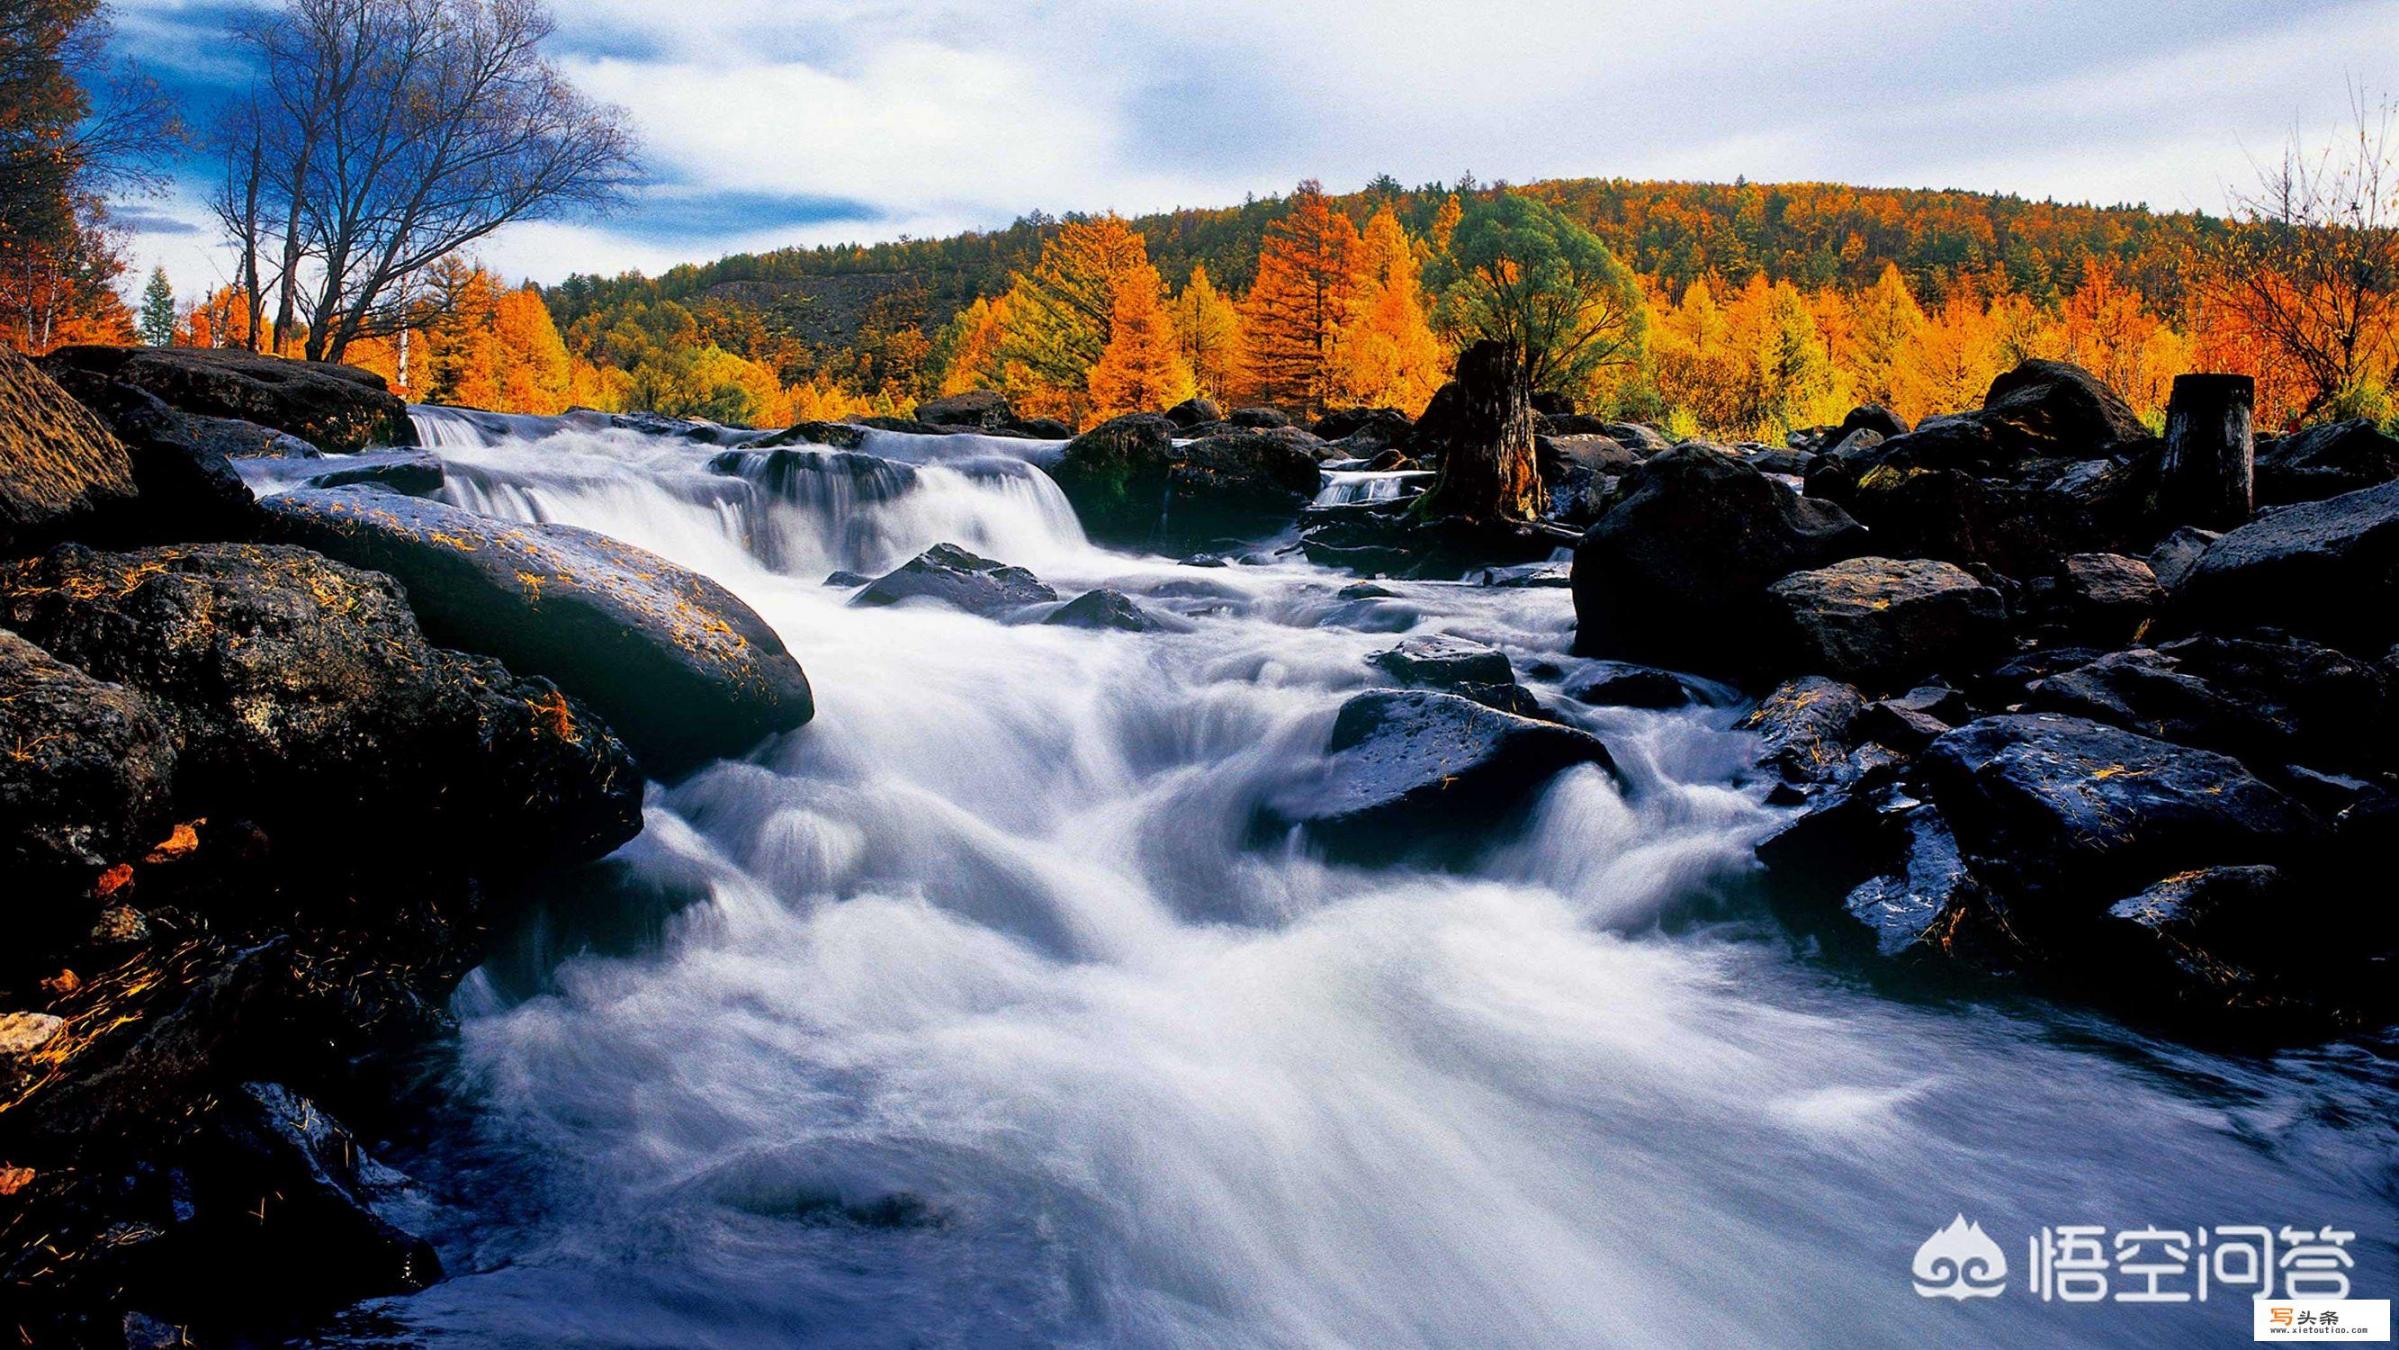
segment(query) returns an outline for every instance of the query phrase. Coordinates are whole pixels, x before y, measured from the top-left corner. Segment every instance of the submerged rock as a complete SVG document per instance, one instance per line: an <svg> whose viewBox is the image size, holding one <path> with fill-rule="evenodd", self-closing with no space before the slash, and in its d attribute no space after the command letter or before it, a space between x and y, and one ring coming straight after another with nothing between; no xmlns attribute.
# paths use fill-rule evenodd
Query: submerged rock
<svg viewBox="0 0 2399 1350"><path fill-rule="evenodd" d="M285 359L229 349L67 346L42 357L42 367L88 404L106 397L105 385L120 384L144 391L178 412L239 419L285 432L328 452L347 453L375 446L407 446L417 443L405 406L380 376L346 365Z"/></svg>
<svg viewBox="0 0 2399 1350"><path fill-rule="evenodd" d="M1042 621L1047 624L1094 629L1133 632L1157 631L1168 626L1128 596L1114 590L1094 589L1061 606Z"/></svg>
<svg viewBox="0 0 2399 1350"><path fill-rule="evenodd" d="M1609 750L1599 739L1579 730L1500 712L1454 693L1422 691L1373 691L1352 697L1340 710L1319 771L1276 797L1269 807L1276 824L1300 827L1339 858L1371 857L1437 839L1470 838L1512 813L1561 770L1588 763L1615 773Z"/></svg>
<svg viewBox="0 0 2399 1350"><path fill-rule="evenodd" d="M498 657L519 673L546 676L593 706L654 774L675 774L715 758L742 754L764 737L800 726L814 713L806 676L772 628L722 585L667 560L585 529L494 520L444 503L357 488L282 493L262 503L276 536L397 577L428 636L446 645Z"/></svg>
<svg viewBox="0 0 2399 1350"><path fill-rule="evenodd" d="M1661 668L1620 662L1595 662L1565 691L1568 697L1587 704L1658 710L1682 707L1699 700L1691 684L1682 677Z"/></svg>
<svg viewBox="0 0 2399 1350"><path fill-rule="evenodd" d="M938 544L862 589L849 603L856 607L878 607L925 599L987 618L1017 608L1057 600L1057 593L1027 570L976 555L953 544Z"/></svg>

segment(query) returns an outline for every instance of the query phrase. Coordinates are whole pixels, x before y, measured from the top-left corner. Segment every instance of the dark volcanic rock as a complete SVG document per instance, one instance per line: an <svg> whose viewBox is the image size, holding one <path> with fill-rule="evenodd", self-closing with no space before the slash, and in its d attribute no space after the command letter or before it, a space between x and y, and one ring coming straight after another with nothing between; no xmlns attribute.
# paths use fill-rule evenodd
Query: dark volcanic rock
<svg viewBox="0 0 2399 1350"><path fill-rule="evenodd" d="M389 573L406 586L409 603L436 642L497 657L520 673L547 676L592 705L656 775L676 773L714 758L742 754L763 737L802 725L814 712L806 677L777 634L742 601L711 580L640 549L573 526L497 521L447 504L368 489L290 491L262 502L275 534L354 565Z"/></svg>
<svg viewBox="0 0 2399 1350"><path fill-rule="evenodd" d="M1746 663L1751 636L1746 627L1760 615L1767 587L1784 576L1856 553L1865 533L1841 508L1801 497L1734 458L1708 448L1685 446L1659 453L1624 475L1615 503L1588 531L1574 553L1573 588L1580 650L1700 669L1734 669Z"/></svg>
<svg viewBox="0 0 2399 1350"><path fill-rule="evenodd" d="M845 423L813 421L796 423L782 430L746 443L746 449L768 449L807 445L854 451L862 447L865 440L864 428Z"/></svg>
<svg viewBox="0 0 2399 1350"><path fill-rule="evenodd" d="M1538 717L1546 715L1533 695L1516 682L1512 665L1504 653L1479 643L1445 635L1431 635L1405 639L1396 647L1370 655L1369 662L1404 686L1441 690L1466 697L1491 708L1521 716Z"/></svg>
<svg viewBox="0 0 2399 1350"><path fill-rule="evenodd" d="M1199 543L1218 537L1268 533L1286 526L1316 492L1321 480L1315 456L1299 442L1314 439L1289 430L1246 431L1206 436L1177 444L1175 426L1159 415L1137 414L1111 420L1073 440L1050 472L1093 537L1125 543Z"/></svg>
<svg viewBox="0 0 2399 1350"><path fill-rule="evenodd" d="M2153 575L2162 590L2169 592L2179 587L2210 546L2221 537L2221 533L2192 526L2181 526L2161 540L2146 558Z"/></svg>
<svg viewBox="0 0 2399 1350"><path fill-rule="evenodd" d="M1763 742L1759 765L1780 779L1786 801L1834 777L1857 738L1856 724L1867 703L1853 686L1820 676L1803 676L1780 685L1738 724L1742 729L1760 732Z"/></svg>
<svg viewBox="0 0 2399 1350"><path fill-rule="evenodd" d="M1057 600L1056 592L1027 570L976 555L953 544L938 544L867 586L849 601L856 607L878 607L916 600L929 600L987 618L1015 608Z"/></svg>
<svg viewBox="0 0 2399 1350"><path fill-rule="evenodd" d="M2168 614L2189 627L2228 632L2269 625L2364 651L2381 651L2399 639L2399 481L2319 501L2269 509L2212 544L2174 590Z"/></svg>
<svg viewBox="0 0 2399 1350"><path fill-rule="evenodd" d="M2387 769L2399 755L2399 712L2390 677L2376 666L2295 637L2224 638L2201 636L2152 648L2135 648L2114 653L2040 681L2029 690L2028 706L2103 721L2151 736L2235 755L2262 772L2294 762L2329 768Z"/></svg>
<svg viewBox="0 0 2399 1350"><path fill-rule="evenodd" d="M1169 422L1178 427L1188 428L1204 424L1224 421L1225 413L1220 406L1208 398L1195 396L1167 409L1163 415Z"/></svg>
<svg viewBox="0 0 2399 1350"><path fill-rule="evenodd" d="M1830 443L1837 446L1853 433L1862 430L1869 430L1884 438L1906 435L1911 429L1907 422L1893 411L1879 404L1869 403L1857 406L1848 413L1833 434L1828 438Z"/></svg>
<svg viewBox="0 0 2399 1350"><path fill-rule="evenodd" d="M1278 796L1270 808L1275 822L1302 827L1339 857L1372 856L1429 838L1468 836L1508 816L1561 770L1588 763L1615 772L1606 745L1587 733L1498 711L1458 695L1432 691L1377 691L1356 695L1341 707L1319 771Z"/></svg>
<svg viewBox="0 0 2399 1350"><path fill-rule="evenodd" d="M8 751L0 754L0 870L35 894L55 887L77 889L104 866L125 859L166 836L175 753L168 728L139 693L95 680L10 631L0 630L0 745ZM12 912L7 922L13 926L39 920L40 915Z"/></svg>
<svg viewBox="0 0 2399 1350"><path fill-rule="evenodd" d="M2066 556L2047 598L2048 620L2071 640L2111 645L2131 640L2164 602L2164 592L2148 562L2109 553L2085 553Z"/></svg>
<svg viewBox="0 0 2399 1350"><path fill-rule="evenodd" d="M441 1279L442 1267L431 1244L391 1223L377 1209L410 1188L407 1179L370 1156L351 1132L313 1103L277 1083L243 1083L215 1116L198 1175L197 1203L209 1214L250 1219L213 1225L212 1242L235 1246L212 1254L212 1260L255 1263L308 1290L307 1299L329 1305L423 1289Z"/></svg>
<svg viewBox="0 0 2399 1350"><path fill-rule="evenodd" d="M1993 380L1978 417L2025 453L2076 458L2096 457L2117 443L2144 439L2149 431L2123 399L2084 370L2067 362L2027 360Z"/></svg>
<svg viewBox="0 0 2399 1350"><path fill-rule="evenodd" d="M334 488L352 486L373 486L410 496L431 497L440 493L446 482L446 474L440 458L428 451L411 450L373 454L357 457L365 462L334 461L338 466L307 478L304 485L314 488Z"/></svg>
<svg viewBox="0 0 2399 1350"><path fill-rule="evenodd" d="M1690 684L1680 676L1660 668L1620 662L1597 662L1565 690L1567 696L1591 705L1655 709L1679 708L1698 700Z"/></svg>
<svg viewBox="0 0 2399 1350"><path fill-rule="evenodd" d="M95 519L128 508L136 495L133 463L125 447L90 412L32 364L13 352L0 348L0 557L34 550L93 523Z"/></svg>
<svg viewBox="0 0 2399 1350"><path fill-rule="evenodd" d="M2313 816L2227 756L2153 739L2087 720L2050 713L1986 717L1939 738L1919 760L1927 787L1978 872L2005 877L2018 930L2090 919L2112 898L2162 875L2217 864L2270 863L2305 854L2325 833Z"/></svg>
<svg viewBox="0 0 2399 1350"><path fill-rule="evenodd" d="M622 745L583 708L542 679L519 679L497 664L429 646L393 581L292 547L199 544L106 555L71 545L0 569L0 617L60 659L144 695L177 742L172 798L179 816L231 814L294 827L285 838L343 850L362 820L392 838L436 838L453 857L508 867L599 856L638 831L640 782Z"/></svg>
<svg viewBox="0 0 2399 1350"><path fill-rule="evenodd" d="M1226 420L1236 428L1259 429L1272 429L1289 427L1293 424L1290 415L1277 408L1271 407L1253 407L1234 410Z"/></svg>
<svg viewBox="0 0 2399 1350"><path fill-rule="evenodd" d="M1768 588L1780 646L1775 655L1778 671L1817 671L1869 688L1896 689L1932 671L1978 668L1998 653L2004 640L2005 608L1998 595L1962 570L1945 562L1867 557L1791 574Z"/></svg>
<svg viewBox="0 0 2399 1350"><path fill-rule="evenodd" d="M88 404L106 399L105 385L124 384L151 394L176 411L216 417L238 418L288 433L331 453L344 453L379 445L415 445L415 436L404 405L380 376L350 366L290 360L224 349L69 346L42 357L42 367Z"/></svg>
<svg viewBox="0 0 2399 1350"><path fill-rule="evenodd" d="M970 390L919 403L915 415L919 422L941 427L951 427L982 431L997 431L1009 427L1016 419L1005 395L989 390Z"/></svg>
<svg viewBox="0 0 2399 1350"><path fill-rule="evenodd" d="M1311 429L1314 435L1328 442L1343 441L1352 452L1363 452L1371 448L1407 447L1412 435L1413 423L1405 414L1389 407L1333 409L1317 420Z"/></svg>
<svg viewBox="0 0 2399 1350"><path fill-rule="evenodd" d="M2314 427L2257 445L2255 464L2255 501L2262 507L2323 499L2399 479L2399 440L2380 431L2370 420L2354 419Z"/></svg>
<svg viewBox="0 0 2399 1350"><path fill-rule="evenodd" d="M1048 624L1095 629L1134 632L1154 631L1167 626L1128 596L1114 590L1094 589L1061 606L1042 621Z"/></svg>
<svg viewBox="0 0 2399 1350"><path fill-rule="evenodd" d="M1983 886L1968 868L1953 832L1938 810L1925 805L1905 813L1902 861L1896 873L1870 879L1857 886L1843 902L1845 912L1872 932L1879 953L1893 958L1918 951L1950 953L1965 933L1980 927L1989 902Z"/></svg>
<svg viewBox="0 0 2399 1350"><path fill-rule="evenodd" d="M2273 977L2302 944L2289 921L2294 908L2307 900L2276 867L2252 865L2202 868L2173 875L2109 907L2092 944L2091 960L2118 988L2130 993L2162 992L2167 998L2203 1010L2270 1011L2294 1002ZM2327 974L2320 952L2316 976Z"/></svg>

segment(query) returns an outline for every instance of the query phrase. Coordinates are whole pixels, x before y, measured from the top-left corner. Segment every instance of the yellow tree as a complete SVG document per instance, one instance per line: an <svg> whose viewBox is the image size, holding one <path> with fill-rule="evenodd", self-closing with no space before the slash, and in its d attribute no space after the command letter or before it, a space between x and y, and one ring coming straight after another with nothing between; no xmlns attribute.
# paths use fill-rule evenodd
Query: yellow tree
<svg viewBox="0 0 2399 1350"><path fill-rule="evenodd" d="M423 330L422 374L410 370L406 383L423 390L427 401L495 410L503 398L497 372L499 343L496 322L499 293L492 275L479 266L470 265L453 257L441 260L429 271L432 317Z"/></svg>
<svg viewBox="0 0 2399 1350"><path fill-rule="evenodd" d="M1171 314L1183 357L1192 372L1196 393L1214 400L1223 401L1245 382L1244 342L1240 314L1233 302L1213 285L1203 264L1198 264L1172 305Z"/></svg>
<svg viewBox="0 0 2399 1350"><path fill-rule="evenodd" d="M1444 381L1448 359L1429 323L1423 301L1416 250L1388 204L1371 217L1362 238L1360 275L1362 289L1354 318L1340 337L1333 383L1335 395L1345 403L1398 408L1412 417L1418 415Z"/></svg>
<svg viewBox="0 0 2399 1350"><path fill-rule="evenodd" d="M500 296L494 307L495 358L500 411L549 415L562 412L570 405L572 378L568 353L539 290L529 284Z"/></svg>
<svg viewBox="0 0 2399 1350"><path fill-rule="evenodd" d="M1004 382L999 352L1009 314L1006 295L978 299L957 313L945 329L940 343L948 353L939 392L945 396L975 389L997 389Z"/></svg>
<svg viewBox="0 0 2399 1350"><path fill-rule="evenodd" d="M1989 312L1972 285L1961 279L1914 345L1902 353L1893 371L1893 409L1911 421L1920 421L1926 416L1978 407L1992 380L2004 367L2006 355Z"/></svg>
<svg viewBox="0 0 2399 1350"><path fill-rule="evenodd" d="M1448 250L1451 239L1463 213L1459 198L1453 193L1446 198L1438 209L1432 226L1431 243L1434 252L1444 252Z"/></svg>
<svg viewBox="0 0 2399 1350"><path fill-rule="evenodd" d="M1360 290L1357 269L1360 241L1354 224L1333 206L1316 180L1306 180L1296 190L1288 213L1268 227L1261 245L1257 277L1242 306L1252 391L1262 399L1313 411L1326 407L1332 394L1334 362L1342 328L1349 320Z"/></svg>
<svg viewBox="0 0 2399 1350"><path fill-rule="evenodd" d="M1192 396L1194 379L1162 300L1163 284L1155 270L1146 263L1119 281L1109 343L1088 376L1094 416L1105 418L1123 413L1161 410Z"/></svg>
<svg viewBox="0 0 2399 1350"><path fill-rule="evenodd" d="M1025 411L1080 423L1089 406L1088 376L1110 342L1118 288L1126 278L1149 267L1144 239L1120 218L1111 214L1084 221L1069 221L1045 244L1035 270L1015 277L1007 299L1006 321L998 351L1006 389Z"/></svg>
<svg viewBox="0 0 2399 1350"><path fill-rule="evenodd" d="M1742 417L1740 391L1744 376L1727 315L1717 304L1707 278L1694 278L1651 336L1655 380L1662 398L1689 421L1686 429L1716 434Z"/></svg>
<svg viewBox="0 0 2399 1350"><path fill-rule="evenodd" d="M1850 320L1844 340L1833 348L1835 363L1847 375L1859 398L1897 409L1898 396L1894 373L1904 357L1920 340L1928 321L1895 264L1886 263L1876 283L1860 292L1850 307Z"/></svg>

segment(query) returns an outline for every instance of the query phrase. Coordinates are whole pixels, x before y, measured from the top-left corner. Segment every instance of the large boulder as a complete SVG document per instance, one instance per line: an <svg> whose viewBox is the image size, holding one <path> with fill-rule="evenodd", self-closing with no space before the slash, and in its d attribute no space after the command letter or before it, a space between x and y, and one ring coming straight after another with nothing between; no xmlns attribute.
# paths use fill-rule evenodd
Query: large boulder
<svg viewBox="0 0 2399 1350"><path fill-rule="evenodd" d="M1857 724L1869 705L1854 686L1816 674L1785 681L1740 720L1739 728L1761 735L1759 765L1777 780L1776 800L1789 803L1838 778L1858 735Z"/></svg>
<svg viewBox="0 0 2399 1350"><path fill-rule="evenodd" d="M182 348L68 346L42 357L43 368L87 404L109 398L108 385L124 385L150 393L175 411L244 420L288 433L331 453L344 453L375 446L412 446L416 439L403 402L373 373L345 365L291 360L234 350Z"/></svg>
<svg viewBox="0 0 2399 1350"><path fill-rule="evenodd" d="M1176 425L1159 415L1134 414L1112 420L1070 441L1050 473L1075 508L1084 527L1094 538L1123 543L1198 544L1219 536L1260 535L1287 526L1318 489L1321 480L1315 456L1300 443L1314 439L1286 428L1234 431L1178 442Z"/></svg>
<svg viewBox="0 0 2399 1350"><path fill-rule="evenodd" d="M34 365L13 352L0 347L0 556L33 551L129 506L136 494L133 463L125 447L83 406Z"/></svg>
<svg viewBox="0 0 2399 1350"><path fill-rule="evenodd" d="M1995 378L1976 417L2023 454L2094 459L2121 442L2141 440L2150 432L2125 400L2082 368L2065 362L2029 359Z"/></svg>
<svg viewBox="0 0 2399 1350"><path fill-rule="evenodd" d="M1057 599L1056 592L1025 569L985 558L950 543L938 544L866 586L848 602L854 607L884 607L908 601L928 601L987 617Z"/></svg>
<svg viewBox="0 0 2399 1350"><path fill-rule="evenodd" d="M1005 429L1015 421L1014 414L1006 397L994 390L969 390L919 403L915 414L917 421L935 426L988 432Z"/></svg>
<svg viewBox="0 0 2399 1350"><path fill-rule="evenodd" d="M1854 407L1826 440L1827 445L1838 446L1853 434L1861 430L1870 431L1883 438L1907 434L1911 429L1906 420L1882 404L1868 403Z"/></svg>
<svg viewBox="0 0 2399 1350"><path fill-rule="evenodd" d="M2399 481L2314 502L2268 509L2211 544L2174 590L2168 612L2179 624L2232 633L2256 626L2275 626L2364 652L2383 652L2399 639Z"/></svg>
<svg viewBox="0 0 2399 1350"><path fill-rule="evenodd" d="M1434 839L1469 839L1512 813L1561 770L1587 763L1614 772L1613 761L1601 740L1579 730L1500 712L1457 694L1432 691L1374 691L1352 697L1340 710L1320 766L1268 803L1272 824L1299 827L1338 857L1368 856Z"/></svg>
<svg viewBox="0 0 2399 1350"><path fill-rule="evenodd" d="M1185 429L1224 420L1225 412L1219 404L1203 396L1194 396L1166 410L1163 416L1174 425Z"/></svg>
<svg viewBox="0 0 2399 1350"><path fill-rule="evenodd" d="M142 694L94 679L12 632L0 628L0 746L8 749L0 755L0 868L32 893L69 888L166 836L175 754L168 728ZM15 927L36 916L11 913L0 921Z"/></svg>
<svg viewBox="0 0 2399 1350"><path fill-rule="evenodd" d="M1784 670L1818 672L1870 689L1896 689L1932 672L1980 667L1997 654L2005 641L2006 609L1998 594L1955 565L1930 560L1863 557L1789 575L1769 587L1774 659Z"/></svg>
<svg viewBox="0 0 2399 1350"><path fill-rule="evenodd" d="M1348 407L1329 410L1311 426L1312 434L1327 442L1345 442L1347 449L1356 454L1408 445L1413 431L1413 421L1396 409L1387 407Z"/></svg>
<svg viewBox="0 0 2399 1350"><path fill-rule="evenodd" d="M1572 588L1578 625L1577 647L1589 653L1698 669L1737 669L1744 664L1767 586L1784 576L1853 555L1863 547L1864 531L1843 509L1831 503L1801 497L1737 459L1706 447L1684 446L1657 453L1623 476L1614 505L1587 531L1574 553Z"/></svg>
<svg viewBox="0 0 2399 1350"><path fill-rule="evenodd" d="M1367 661L1397 683L1407 687L1435 689L1464 696L1492 708L1522 716L1545 716L1533 694L1517 683L1510 659L1501 651L1476 642L1447 635L1430 635L1405 639L1395 647L1372 654Z"/></svg>
<svg viewBox="0 0 2399 1350"><path fill-rule="evenodd" d="M89 676L138 691L164 722L176 746L172 796L178 816L231 815L267 822L292 847L354 854L368 830L387 848L414 848L432 840L454 856L505 867L595 857L631 836L639 827L640 782L623 747L585 708L542 679L520 679L494 662L432 647L393 580L286 546L212 544L102 554L74 545L0 568L0 620Z"/></svg>
<svg viewBox="0 0 2399 1350"><path fill-rule="evenodd" d="M2399 479L2399 439L2383 433L2374 423L2363 418L2322 425L2257 444L2255 460L2255 500L2260 507L2319 500Z"/></svg>
<svg viewBox="0 0 2399 1350"><path fill-rule="evenodd" d="M2384 770L2399 757L2399 711L2389 675L2374 665L2301 638L2277 636L2237 639L2203 635L2153 648L2138 647L2113 653L2035 682L2026 694L2029 707L2099 720L2150 736L2232 754L2262 773L2293 763L2332 769Z"/></svg>
<svg viewBox="0 0 2399 1350"><path fill-rule="evenodd" d="M2020 932L2087 921L2109 902L2164 875L2217 864L2274 863L2305 855L2326 833L2313 815L2226 755L2166 742L2081 718L2050 714L2008 714L1974 721L1936 740L1919 761L1927 791L1953 829L1973 869L2006 891Z"/></svg>
<svg viewBox="0 0 2399 1350"><path fill-rule="evenodd" d="M1104 631L1147 632L1176 628L1180 624L1161 619L1121 592L1103 588L1089 591L1060 606L1043 619L1044 624Z"/></svg>
<svg viewBox="0 0 2399 1350"><path fill-rule="evenodd" d="M275 536L398 578L428 635L445 645L497 657L522 674L546 676L596 708L653 774L675 774L713 759L744 753L762 738L805 724L814 709L803 670L771 626L716 582L653 554L584 529L495 520L440 502L363 489L302 489L270 497L261 504Z"/></svg>

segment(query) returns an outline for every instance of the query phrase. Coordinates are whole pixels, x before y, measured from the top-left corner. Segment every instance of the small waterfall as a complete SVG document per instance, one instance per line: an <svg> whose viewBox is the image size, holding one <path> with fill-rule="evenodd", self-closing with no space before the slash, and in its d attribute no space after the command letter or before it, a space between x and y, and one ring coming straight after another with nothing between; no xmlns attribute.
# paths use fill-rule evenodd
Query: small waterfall
<svg viewBox="0 0 2399 1350"><path fill-rule="evenodd" d="M478 419L489 415L435 405L410 404L408 414L420 445L435 450L453 450L480 448L493 444Z"/></svg>
<svg viewBox="0 0 2399 1350"><path fill-rule="evenodd" d="M1431 471L1417 470L1382 471L1344 470L1327 470L1323 472L1323 485L1312 504L1320 507L1395 500L1423 490L1434 475Z"/></svg>

